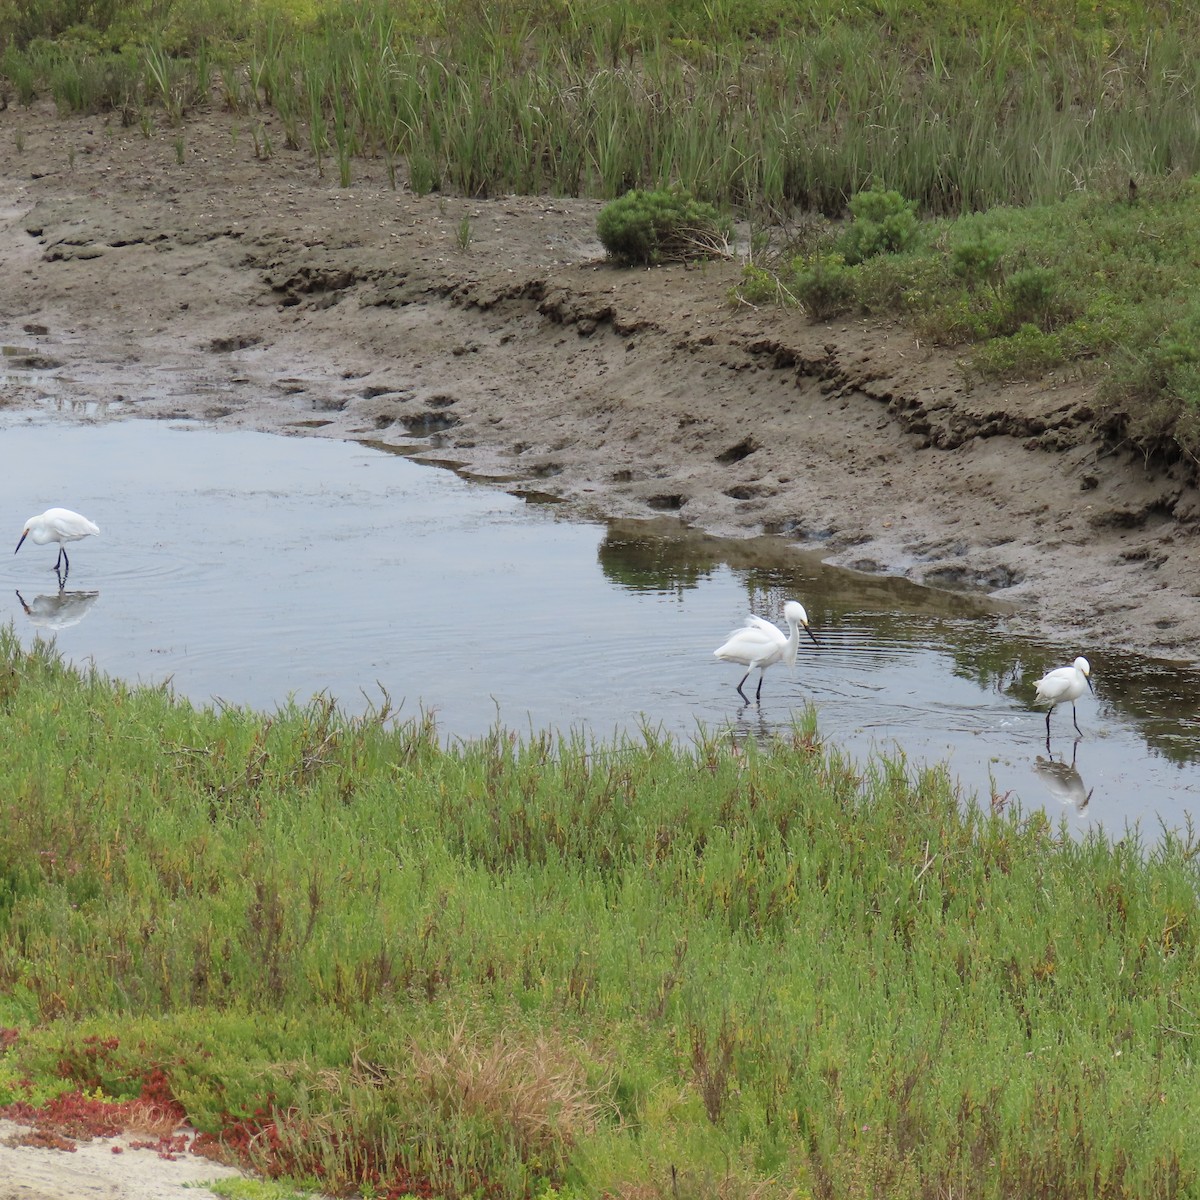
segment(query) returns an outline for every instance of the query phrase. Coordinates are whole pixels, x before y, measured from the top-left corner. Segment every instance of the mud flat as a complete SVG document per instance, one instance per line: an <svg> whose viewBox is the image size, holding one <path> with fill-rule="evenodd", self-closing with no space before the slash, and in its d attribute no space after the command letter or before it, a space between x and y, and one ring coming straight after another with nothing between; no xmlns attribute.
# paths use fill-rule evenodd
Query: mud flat
<svg viewBox="0 0 1200 1200"><path fill-rule="evenodd" d="M562 498L593 516L671 516L699 530L736 536L772 531L821 548L830 561L946 587L986 590L1015 603L1014 628L1095 655L1107 646L1191 661L1200 642L1200 496L1184 479L1103 445L1094 432L1090 384L966 386L952 351L923 345L903 328L849 320L815 327L798 314L730 303L738 262L632 271L607 266L594 232L598 203L542 198L459 199L392 191L379 164L362 163L350 189L319 176L308 154L282 151L263 162L234 114L208 113L187 120L181 165L173 130L145 137L114 122L11 107L0 113L0 144L22 148L0 158L0 273L15 284L0 293L0 403L87 420L184 416L281 433L371 439Z"/></svg>

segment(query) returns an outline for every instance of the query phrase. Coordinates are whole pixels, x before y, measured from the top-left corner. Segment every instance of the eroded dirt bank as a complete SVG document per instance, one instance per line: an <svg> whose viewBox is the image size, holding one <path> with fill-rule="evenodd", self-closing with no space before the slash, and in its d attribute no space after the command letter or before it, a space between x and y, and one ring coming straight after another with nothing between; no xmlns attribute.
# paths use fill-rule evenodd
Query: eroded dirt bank
<svg viewBox="0 0 1200 1200"><path fill-rule="evenodd" d="M1200 635L1200 499L1193 489L1095 441L1086 386L965 388L952 354L921 345L906 331L849 321L812 327L798 313L730 306L738 263L625 272L606 265L594 233L597 203L540 198L419 198L388 187L381 164L356 164L353 187L338 188L333 166L322 180L307 153L282 151L258 160L247 119L216 112L147 138L116 123L9 108L0 115L0 331L7 349L0 402L54 404L107 416L194 416L257 429L405 443L415 434L439 432L429 456L560 496L596 515L675 515L693 527L733 536L772 530L822 547L831 561L948 586L985 587L1017 604L1016 626L1095 654L1117 646L1193 660ZM70 504L70 480L61 481L54 502Z"/></svg>

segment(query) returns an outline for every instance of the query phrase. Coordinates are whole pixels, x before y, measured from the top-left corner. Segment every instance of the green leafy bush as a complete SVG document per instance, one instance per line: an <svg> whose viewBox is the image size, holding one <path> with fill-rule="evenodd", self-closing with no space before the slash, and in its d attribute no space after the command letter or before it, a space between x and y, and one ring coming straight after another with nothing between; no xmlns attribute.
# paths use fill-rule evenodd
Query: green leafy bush
<svg viewBox="0 0 1200 1200"><path fill-rule="evenodd" d="M741 281L731 291L731 300L735 302L740 300L752 305L771 304L791 305L797 302L784 282L776 273L753 263L748 263L743 266Z"/></svg>
<svg viewBox="0 0 1200 1200"><path fill-rule="evenodd" d="M1011 336L993 338L976 349L971 360L972 370L981 375L1010 380L1036 379L1063 362L1065 355L1061 337L1054 333L1048 333L1031 324L1022 324Z"/></svg>
<svg viewBox="0 0 1200 1200"><path fill-rule="evenodd" d="M1175 458L1180 451L1195 462L1200 460L1200 302L1195 302L1181 315L1168 315L1169 300L1153 306L1123 352L1118 355L1100 393L1102 418L1111 432L1120 437L1127 437L1152 452Z"/></svg>
<svg viewBox="0 0 1200 1200"><path fill-rule="evenodd" d="M1031 324L1047 330L1053 322L1057 305L1057 275L1052 269L1038 266L1030 266L1014 272L1006 281L1004 287L1004 298L1008 316L1012 329Z"/></svg>
<svg viewBox="0 0 1200 1200"><path fill-rule="evenodd" d="M597 223L598 235L609 256L623 265L651 265L669 261L684 261L728 254L728 242L733 226L712 204L699 201L684 189L661 189L653 192L633 190L606 205L600 212Z"/></svg>
<svg viewBox="0 0 1200 1200"><path fill-rule="evenodd" d="M914 247L919 231L919 223L915 210L915 203L904 199L898 191L874 189L858 193L852 198L849 205L853 220L839 241L839 249L846 263L853 265L880 254L901 252Z"/></svg>
<svg viewBox="0 0 1200 1200"><path fill-rule="evenodd" d="M993 281L998 273L1002 257L1002 250L994 240L978 232L976 236L953 247L951 257L954 272L971 284Z"/></svg>
<svg viewBox="0 0 1200 1200"><path fill-rule="evenodd" d="M800 303L814 322L824 321L848 311L854 306L856 291L852 274L847 268L845 259L840 253L817 254L806 260L797 260L793 290Z"/></svg>

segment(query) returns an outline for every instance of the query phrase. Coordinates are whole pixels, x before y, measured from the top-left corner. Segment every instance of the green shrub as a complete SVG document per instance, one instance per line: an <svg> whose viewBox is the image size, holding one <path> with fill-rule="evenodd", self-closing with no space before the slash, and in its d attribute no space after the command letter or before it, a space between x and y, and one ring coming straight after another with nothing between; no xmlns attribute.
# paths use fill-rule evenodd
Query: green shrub
<svg viewBox="0 0 1200 1200"><path fill-rule="evenodd" d="M1046 329L1053 323L1057 302L1057 275L1052 269L1038 266L1030 266L1014 272L1004 283L1004 301L1011 328L1018 328L1030 324Z"/></svg>
<svg viewBox="0 0 1200 1200"><path fill-rule="evenodd" d="M997 243L982 233L977 233L976 236L953 247L951 254L951 261L954 272L972 284L994 281L998 273L1003 252Z"/></svg>
<svg viewBox="0 0 1200 1200"><path fill-rule="evenodd" d="M850 200L852 222L839 241L839 248L847 264L853 265L880 254L900 252L909 249L915 244L919 230L914 202L905 200L899 192L874 189L858 193Z"/></svg>
<svg viewBox="0 0 1200 1200"><path fill-rule="evenodd" d="M793 305L797 302L795 297L780 278L772 271L752 263L746 263L743 267L741 280L731 291L731 301L736 302L740 300L753 305L770 304Z"/></svg>
<svg viewBox="0 0 1200 1200"><path fill-rule="evenodd" d="M1031 324L1022 324L1011 336L994 338L977 348L971 358L971 367L980 375L1010 380L1036 379L1065 361L1067 355L1060 335L1046 332Z"/></svg>
<svg viewBox="0 0 1200 1200"><path fill-rule="evenodd" d="M1193 461L1200 459L1200 303L1194 304L1181 315L1167 315L1168 300L1148 311L1139 329L1134 330L1125 350L1116 357L1111 374L1100 390L1101 417L1116 436L1127 437L1146 451L1177 457L1180 450Z"/></svg>
<svg viewBox="0 0 1200 1200"><path fill-rule="evenodd" d="M856 292L853 278L842 254L816 254L808 259L797 260L795 267L794 293L812 321L817 322L827 320L848 311L854 306Z"/></svg>
<svg viewBox="0 0 1200 1200"><path fill-rule="evenodd" d="M651 265L669 261L684 261L728 254L728 240L732 232L732 222L720 215L713 205L697 200L684 189L661 189L653 192L633 190L606 205L600 212L597 223L598 235L609 256L623 265Z"/></svg>

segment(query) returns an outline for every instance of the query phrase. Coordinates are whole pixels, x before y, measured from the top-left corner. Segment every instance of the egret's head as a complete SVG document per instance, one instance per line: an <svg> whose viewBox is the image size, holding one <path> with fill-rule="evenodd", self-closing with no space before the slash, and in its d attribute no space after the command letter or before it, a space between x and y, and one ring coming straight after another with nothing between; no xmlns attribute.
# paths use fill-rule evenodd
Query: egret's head
<svg viewBox="0 0 1200 1200"><path fill-rule="evenodd" d="M810 627L806 611L803 605L797 601L791 600L784 604L784 616L787 621L804 627L813 641L817 645L817 640Z"/></svg>
<svg viewBox="0 0 1200 1200"><path fill-rule="evenodd" d="M1086 658L1081 656L1076 658L1073 665L1077 669L1081 672L1084 677L1090 691L1094 694L1094 688L1090 678L1090 664Z"/></svg>

